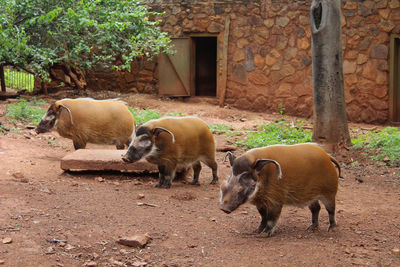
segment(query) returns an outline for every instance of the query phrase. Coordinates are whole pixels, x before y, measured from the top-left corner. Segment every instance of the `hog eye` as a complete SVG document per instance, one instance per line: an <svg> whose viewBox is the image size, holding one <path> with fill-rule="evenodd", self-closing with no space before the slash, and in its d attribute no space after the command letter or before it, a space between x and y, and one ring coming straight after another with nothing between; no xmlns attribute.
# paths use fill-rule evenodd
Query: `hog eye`
<svg viewBox="0 0 400 267"><path fill-rule="evenodd" d="M149 140L149 137L146 135L142 135L139 140L141 141L145 141Z"/></svg>

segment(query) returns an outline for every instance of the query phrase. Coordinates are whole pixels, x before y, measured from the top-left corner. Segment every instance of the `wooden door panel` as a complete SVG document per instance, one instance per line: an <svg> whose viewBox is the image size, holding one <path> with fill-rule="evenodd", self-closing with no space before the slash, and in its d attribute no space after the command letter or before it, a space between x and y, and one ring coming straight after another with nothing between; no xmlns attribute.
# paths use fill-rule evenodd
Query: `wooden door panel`
<svg viewBox="0 0 400 267"><path fill-rule="evenodd" d="M162 54L160 55L158 60L159 80L159 94L167 96L190 96L192 91L191 70L191 38L175 38L171 40L176 53L172 55Z"/></svg>

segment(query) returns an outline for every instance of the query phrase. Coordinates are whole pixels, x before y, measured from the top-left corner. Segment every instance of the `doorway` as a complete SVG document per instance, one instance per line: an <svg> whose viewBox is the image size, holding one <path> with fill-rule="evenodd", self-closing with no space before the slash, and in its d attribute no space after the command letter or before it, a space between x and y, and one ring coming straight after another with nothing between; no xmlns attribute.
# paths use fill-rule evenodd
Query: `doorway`
<svg viewBox="0 0 400 267"><path fill-rule="evenodd" d="M215 97L217 89L217 37L192 37L193 39L195 50L195 73L194 77L195 89L195 96L208 96Z"/></svg>
<svg viewBox="0 0 400 267"><path fill-rule="evenodd" d="M394 123L400 123L400 34L392 34L390 40L390 80L389 103L390 107L389 109L390 117L390 121Z"/></svg>

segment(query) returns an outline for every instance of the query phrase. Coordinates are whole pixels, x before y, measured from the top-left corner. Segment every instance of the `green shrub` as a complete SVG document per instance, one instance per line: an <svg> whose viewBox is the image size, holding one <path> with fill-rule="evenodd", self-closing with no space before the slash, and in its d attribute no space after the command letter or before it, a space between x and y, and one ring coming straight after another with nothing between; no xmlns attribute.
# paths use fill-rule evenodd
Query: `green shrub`
<svg viewBox="0 0 400 267"><path fill-rule="evenodd" d="M372 159L380 161L389 161L392 163L400 159L400 130L396 127L387 127L380 131L372 131L365 134L352 139L353 147L355 149L360 149L364 148L368 149L367 153Z"/></svg>
<svg viewBox="0 0 400 267"><path fill-rule="evenodd" d="M280 120L282 121L263 124L258 127L257 131L251 131L246 133L244 139L236 139L236 144L244 146L249 149L253 148L260 147L277 144L293 144L311 142L312 138L312 133L310 130L306 130L302 128L303 122L301 121L294 123L287 120Z"/></svg>
<svg viewBox="0 0 400 267"><path fill-rule="evenodd" d="M20 101L8 105L6 111L6 116L13 121L18 122L22 122L27 123L30 125L37 125L40 121L43 116L46 112L46 109L42 108L41 106L47 105L46 101L33 99L34 100L28 101L25 99L20 99Z"/></svg>

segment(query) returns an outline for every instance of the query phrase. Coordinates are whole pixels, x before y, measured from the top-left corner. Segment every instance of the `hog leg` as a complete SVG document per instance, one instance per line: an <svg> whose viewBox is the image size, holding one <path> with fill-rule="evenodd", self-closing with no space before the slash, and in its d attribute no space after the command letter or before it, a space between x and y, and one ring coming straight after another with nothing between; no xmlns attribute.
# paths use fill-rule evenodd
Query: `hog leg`
<svg viewBox="0 0 400 267"><path fill-rule="evenodd" d="M175 170L176 166L164 165L158 167L160 180L156 187L163 188L170 188L171 186L171 182L173 179L175 175Z"/></svg>
<svg viewBox="0 0 400 267"><path fill-rule="evenodd" d="M336 225L335 212L335 196L329 196L331 197L326 197L320 200L323 202L323 203L325 207L328 212L329 216L329 222L330 224L328 228L328 231L332 230L337 224Z"/></svg>
<svg viewBox="0 0 400 267"><path fill-rule="evenodd" d="M266 226L263 230L267 235L269 238L274 232L276 223L278 220L280 216L282 208L282 205L278 206L277 206L267 209L266 210L266 217L265 215L266 222Z"/></svg>
<svg viewBox="0 0 400 267"><path fill-rule="evenodd" d="M312 230L312 231L318 228L319 222L318 224L319 217L319 213L321 208L319 203L318 200L316 200L310 204L309 207L310 210L312 214L312 224L306 229L308 230Z"/></svg>
<svg viewBox="0 0 400 267"><path fill-rule="evenodd" d="M125 147L125 145L120 143L118 143L117 142L116 147L118 150L123 150Z"/></svg>
<svg viewBox="0 0 400 267"><path fill-rule="evenodd" d="M218 166L215 160L212 160L208 159L204 161L205 164L212 169L212 172L213 178L211 182L211 184L216 184L218 180L217 171Z"/></svg>
<svg viewBox="0 0 400 267"><path fill-rule="evenodd" d="M179 172L177 169L175 176L174 181L184 181L189 172L190 169L186 167L184 167L179 170Z"/></svg>
<svg viewBox="0 0 400 267"><path fill-rule="evenodd" d="M73 143L75 150L82 149L84 149L86 146L86 142L82 140L78 139L74 139L76 140L73 140Z"/></svg>
<svg viewBox="0 0 400 267"><path fill-rule="evenodd" d="M257 206L257 208L261 216L261 222L257 229L256 228L255 233L259 234L260 233L266 228L267 224L267 209L265 207L261 206Z"/></svg>
<svg viewBox="0 0 400 267"><path fill-rule="evenodd" d="M193 180L189 183L192 185L198 185L198 181L200 172L202 168L201 165L200 161L196 161L196 162L192 164L193 172Z"/></svg>
<svg viewBox="0 0 400 267"><path fill-rule="evenodd" d="M162 187L160 186L164 184L165 176L165 166L160 166L159 164L158 168L159 172L159 181L157 185L155 186L158 187Z"/></svg>

